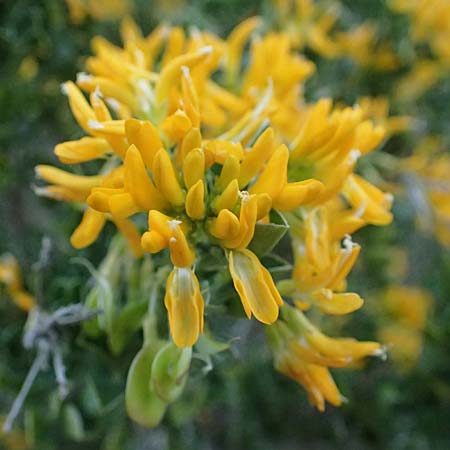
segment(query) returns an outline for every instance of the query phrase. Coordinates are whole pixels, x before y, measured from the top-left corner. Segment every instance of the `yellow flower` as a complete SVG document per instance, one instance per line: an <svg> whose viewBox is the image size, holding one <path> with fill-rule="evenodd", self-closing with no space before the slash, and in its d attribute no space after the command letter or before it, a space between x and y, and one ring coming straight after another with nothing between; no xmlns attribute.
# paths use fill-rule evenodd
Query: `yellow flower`
<svg viewBox="0 0 450 450"><path fill-rule="evenodd" d="M363 112L358 106L332 110L332 102L328 99L322 99L315 104L309 105L300 113L301 122L296 135L290 144L289 175L296 178L311 176L324 183L324 188L316 198L315 203L322 203L336 195L342 188L347 178L351 173L359 157L370 152L379 145L385 134L384 128L379 125L375 126L370 120L364 120Z"/></svg>
<svg viewBox="0 0 450 450"><path fill-rule="evenodd" d="M413 155L402 162L402 168L407 193L416 212L418 226L423 231L434 234L439 242L446 247L450 247L450 188L448 177L450 170L450 159L447 153L443 150L441 141L435 137L428 137L419 143Z"/></svg>
<svg viewBox="0 0 450 450"><path fill-rule="evenodd" d="M16 259L11 255L5 254L0 257L0 282L6 285L8 293L15 304L21 309L25 311L30 311L35 305L35 298L24 289L22 279L20 268Z"/></svg>
<svg viewBox="0 0 450 450"><path fill-rule="evenodd" d="M260 321L269 325L278 319L278 309L283 303L282 299L275 286L271 276L267 269L263 267L256 256L250 250L244 249L229 252L229 266L234 285L241 299L245 311L248 318L253 314Z"/></svg>
<svg viewBox="0 0 450 450"><path fill-rule="evenodd" d="M345 57L349 57L361 65L374 67L379 70L392 70L398 67L398 57L385 42L379 46L377 36L377 30L374 24L368 21L345 31L337 31L337 26L340 15L339 4L309 0L301 0L291 1L287 0L282 2L275 2L281 22L295 48L302 49L307 47L318 53L322 57L331 59Z"/></svg>
<svg viewBox="0 0 450 450"><path fill-rule="evenodd" d="M447 73L440 63L432 60L423 59L416 62L410 72L400 79L394 91L396 100L402 102L411 102L418 98L429 89L443 76Z"/></svg>
<svg viewBox="0 0 450 450"><path fill-rule="evenodd" d="M311 403L321 411L325 409L325 400L336 406L340 406L344 399L340 393L330 373L329 368L345 367L367 356L375 356L384 354L379 343L373 342L362 342L347 338L330 338L319 331L304 315L301 311L288 305L284 305L281 310L283 318L266 330L274 353L275 363L275 368L282 373L298 382L306 389Z"/></svg>
<svg viewBox="0 0 450 450"><path fill-rule="evenodd" d="M280 286L282 293L292 298L299 307L306 309L313 305L326 314L338 315L347 314L358 309L363 305L363 301L358 294L344 292L346 288L346 278L356 261L360 250L360 246L352 242L348 234L365 225L366 221L360 218L354 210L342 209L341 203L329 203L325 206L302 212L303 216L299 217L293 214L288 217L292 231L292 243L294 254L294 269L292 275L292 280L284 280Z"/></svg>
<svg viewBox="0 0 450 450"><path fill-rule="evenodd" d="M69 18L71 23L78 25L84 22L87 16L89 16L98 21L116 20L122 17L131 11L132 7L132 2L129 0L66 0L66 3L69 10Z"/></svg>
<svg viewBox="0 0 450 450"><path fill-rule="evenodd" d="M432 298L429 292L421 288L409 286L393 285L387 288L382 297L383 305L387 313L391 315L398 322L405 326L419 330L424 328L428 312L432 304Z"/></svg>
<svg viewBox="0 0 450 450"><path fill-rule="evenodd" d="M386 131L386 137L405 131L411 126L411 117L407 116L391 116L389 113L389 100L385 97L360 97L357 102L363 111L364 118L373 120L377 125L381 125Z"/></svg>
<svg viewBox="0 0 450 450"><path fill-rule="evenodd" d="M175 267L169 276L166 288L165 303L168 313L170 328L172 337L176 345L180 347L189 347L195 344L199 335L203 330L203 317L204 301L200 289L199 283L192 269Z"/></svg>
<svg viewBox="0 0 450 450"><path fill-rule="evenodd" d="M439 59L441 64L448 67L450 52L448 44L450 37L450 6L446 0L414 0L406 2L405 0L391 0L388 5L394 10L398 12L408 14L411 20L412 36L413 41L417 43L428 43L435 56Z"/></svg>
<svg viewBox="0 0 450 450"><path fill-rule="evenodd" d="M252 18L237 27L225 41L207 32L185 33L181 28L158 27L145 38L131 19L124 20L121 31L124 47L120 48L97 36L92 44L95 55L87 60L87 73L78 74L77 83L66 82L63 87L74 116L88 136L58 145L54 151L62 163L71 164L97 160L99 169L96 175L76 175L48 166L37 166L37 175L51 185L37 188L38 193L67 201L81 203L85 208L84 217L70 239L76 249L88 246L97 239L106 221L111 221L126 238L135 255L166 253L174 267L166 287L166 303L172 337L178 346L193 346L203 327L203 304L198 281L191 268L201 261L209 247L219 247L228 258L230 275L247 315L267 324L276 322L282 299L269 272L250 249L258 228L271 222L276 215L285 216L292 228L296 261L294 276L294 298L332 314L345 314L360 307L363 301L357 294L345 293L345 280L360 251L348 238L342 249L340 242L345 235L368 223L385 223L389 214L388 197L360 178L351 176L357 157L373 150L383 139L384 129L365 118L360 108L333 108L330 100L324 99L314 104L305 104L302 98L303 82L313 73L314 65L294 52L288 35L281 33L256 34L260 19ZM140 213L148 215L148 229L142 233L135 220ZM243 51L250 36L254 36L248 55ZM89 93L89 102L80 89Z"/></svg>
<svg viewBox="0 0 450 450"><path fill-rule="evenodd" d="M379 225L387 225L391 223L393 219L390 209L392 205L393 197L391 194L383 192L356 174L351 174L347 179L343 189L343 194L353 208L360 211L360 217L368 223Z"/></svg>
<svg viewBox="0 0 450 450"><path fill-rule="evenodd" d="M412 286L392 285L379 294L382 321L378 331L378 338L382 342L389 348L389 353L397 367L401 370L406 371L411 369L415 365L421 354L423 343L423 339L422 334L426 324L428 313L432 305L433 298L427 290Z"/></svg>

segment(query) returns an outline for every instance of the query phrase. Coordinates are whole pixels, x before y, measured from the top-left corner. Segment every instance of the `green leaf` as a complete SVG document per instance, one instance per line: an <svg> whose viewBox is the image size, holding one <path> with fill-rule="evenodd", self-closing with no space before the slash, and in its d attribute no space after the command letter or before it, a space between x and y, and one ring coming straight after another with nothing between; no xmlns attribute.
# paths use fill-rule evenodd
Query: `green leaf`
<svg viewBox="0 0 450 450"><path fill-rule="evenodd" d="M288 230L289 226L283 216L277 211L273 210L270 215L270 223L257 223L255 227L255 232L253 238L248 247L252 251L259 257L261 257L271 252L273 249L282 238Z"/></svg>

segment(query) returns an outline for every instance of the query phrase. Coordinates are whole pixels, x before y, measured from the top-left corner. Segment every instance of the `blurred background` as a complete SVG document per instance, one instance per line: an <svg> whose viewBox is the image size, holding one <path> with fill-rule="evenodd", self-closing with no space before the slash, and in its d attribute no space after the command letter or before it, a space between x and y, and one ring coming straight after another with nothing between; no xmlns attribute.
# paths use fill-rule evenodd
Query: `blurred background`
<svg viewBox="0 0 450 450"><path fill-rule="evenodd" d="M339 330L362 338L375 337L393 347L386 361L370 361L363 371L339 371L335 377L349 403L338 409L329 406L323 415L310 406L302 389L273 370L271 357L256 326L251 328L230 351L219 354L209 375L192 377L181 400L171 407L161 427L149 431L127 421L123 406L123 391L127 369L139 343L130 343L131 351L114 358L100 345L84 340L73 326L65 337L68 375L73 385L68 399L59 401L52 371L43 372L37 379L12 434L0 436L0 448L11 449L213 449L305 449L312 450L345 449L446 450L450 448L450 167L450 28L450 8L442 9L448 15L432 16L432 9L447 1L417 1L351 0L311 2L316 8L311 16L284 14L287 2L236 0L83 0L19 0L0 4L0 254L11 253L19 260L29 291L43 283L47 308L82 301L89 273L73 259L84 255L96 266L102 260L104 244L113 236L113 230L87 250L75 251L67 238L79 221L79 212L69 205L35 196L34 167L38 164L59 164L52 151L57 142L82 136L60 88L62 81L74 80L90 53L90 39L99 34L120 46L119 20L131 14L146 35L160 22L210 30L224 38L239 21L254 15L264 15L268 27L299 32L318 26L325 13L336 18L330 35L341 42L342 51L331 58L304 34L301 51L318 66L315 74L306 82L305 95L308 101L330 96L337 102L352 104L363 97L378 98L370 114L392 128L382 151L373 153L359 170L395 195L393 223L386 227L367 227L353 237L362 245L362 254L349 285L366 299L365 308L333 325ZM6 290L0 290L0 416L5 417L35 356L22 347L21 338L26 315L9 302ZM46 270L34 275L44 235L51 239L52 247ZM444 161L438 171L415 164L414 156L436 155ZM437 202L432 190L442 194Z"/></svg>

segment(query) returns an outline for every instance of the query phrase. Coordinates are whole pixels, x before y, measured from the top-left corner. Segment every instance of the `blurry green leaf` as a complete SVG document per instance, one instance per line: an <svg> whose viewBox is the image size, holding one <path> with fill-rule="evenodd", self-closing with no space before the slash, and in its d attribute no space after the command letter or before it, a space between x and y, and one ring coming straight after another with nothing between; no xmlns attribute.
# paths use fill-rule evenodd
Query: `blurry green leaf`
<svg viewBox="0 0 450 450"><path fill-rule="evenodd" d="M131 335L141 327L143 318L144 318L148 305L147 301L143 301L141 302L137 302L127 303L125 306L115 318L108 334L111 349L114 354L119 354L123 349L127 343Z"/></svg>
<svg viewBox="0 0 450 450"><path fill-rule="evenodd" d="M48 414L54 421L58 417L61 409L62 403L61 396L59 392L59 390L54 390L50 393L49 397L48 406Z"/></svg>
<svg viewBox="0 0 450 450"><path fill-rule="evenodd" d="M76 441L80 441L84 439L85 435L85 430L82 416L80 412L76 406L70 403L65 405L63 409L63 418L64 430L67 436Z"/></svg>
<svg viewBox="0 0 450 450"><path fill-rule="evenodd" d="M97 388L92 378L93 377L88 376L85 380L83 387L82 393L82 397L83 407L86 412L94 416L99 414L102 409L102 402Z"/></svg>

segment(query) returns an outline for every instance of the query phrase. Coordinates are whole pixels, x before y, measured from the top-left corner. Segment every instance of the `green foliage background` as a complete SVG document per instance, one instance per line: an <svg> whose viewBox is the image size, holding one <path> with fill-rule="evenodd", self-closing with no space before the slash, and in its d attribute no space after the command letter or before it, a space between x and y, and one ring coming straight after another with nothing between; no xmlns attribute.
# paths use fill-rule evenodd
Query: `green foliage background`
<svg viewBox="0 0 450 450"><path fill-rule="evenodd" d="M367 299L366 308L338 326L344 331L363 339L373 337L376 324L374 318L373 293L396 280L390 268L393 247L407 247L411 266L409 282L431 289L436 299L425 333L425 347L418 365L407 374L399 373L389 361L371 361L363 371L337 371L336 379L349 403L321 414L310 407L302 388L273 371L270 354L257 325L222 323L219 330L224 340L241 334L232 351L220 354L214 361L214 370L203 377L200 367L194 367L183 398L172 407L160 428L148 431L129 422L124 414L123 393L127 370L141 339L136 335L121 357L111 357L104 342L86 340L75 326L65 334L65 358L72 389L69 398L60 402L51 370L38 377L16 426L26 436L27 448L40 450L67 449L159 449L182 450L231 449L324 450L339 449L446 450L450 448L450 255L431 238L416 232L412 205L400 200L395 205L396 222L387 228L369 227L355 237L363 249L360 264L352 277L350 285ZM55 143L81 136L59 85L83 69L83 59L90 53L89 40L99 33L119 43L117 23L88 21L76 26L69 23L65 2L56 0L0 2L0 253L10 252L20 260L30 291L34 285L32 265L38 258L42 236L49 236L53 243L50 264L42 275L45 295L39 301L47 309L83 300L88 288L89 273L72 259L79 255L98 265L112 236L112 229L93 247L79 252L71 248L67 238L79 219L79 212L66 205L36 197L32 190L36 163L58 163L52 153ZM259 1L217 0L193 0L166 16L154 1L138 0L134 15L146 34L161 18L171 23L208 28L223 36L239 21L253 14L272 13L269 5ZM361 95L389 95L402 71L387 75L361 69L349 60L325 61L308 54L317 64L318 72L305 86L308 99L328 95L351 104ZM26 316L6 300L6 293L0 292L0 412L6 414L34 357L20 346ZM382 34L392 42L408 65L413 50L408 45L408 19L390 12L383 0L348 0L344 2L343 27L371 18L382 24ZM402 112L415 116L423 123L419 134L438 133L450 144L450 80L449 76ZM393 138L384 149L396 155L410 153L418 133ZM23 57L32 55L40 66L36 77L29 81L19 77L17 71ZM6 440L0 437L0 448L9 448Z"/></svg>

